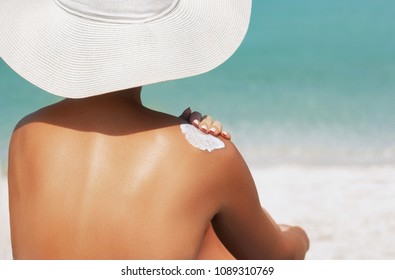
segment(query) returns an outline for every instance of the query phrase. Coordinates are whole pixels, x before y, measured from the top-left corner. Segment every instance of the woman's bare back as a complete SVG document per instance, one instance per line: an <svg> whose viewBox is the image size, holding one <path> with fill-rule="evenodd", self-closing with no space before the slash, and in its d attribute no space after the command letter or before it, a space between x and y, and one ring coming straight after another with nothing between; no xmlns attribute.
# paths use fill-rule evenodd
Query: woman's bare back
<svg viewBox="0 0 395 280"><path fill-rule="evenodd" d="M11 233L14 258L19 259L190 259L210 256L210 249L210 238L203 242L203 250L199 253L207 227L211 223L221 241L236 258L259 259L303 258L308 248L308 240L304 231L296 227L279 227L261 207L254 182L243 159L231 142L225 141L224 148L210 152L202 151L189 144L180 129L181 119L144 108L140 100L140 89L132 89L124 92L114 93L78 100L66 100L45 108L24 118L15 129L10 145L9 168L9 184ZM217 250L217 258L226 258L230 255Z"/></svg>
<svg viewBox="0 0 395 280"><path fill-rule="evenodd" d="M14 132L10 153L10 200L14 258L23 259L189 259L196 257L207 226L218 207L215 197L215 181L205 175L205 165L214 163L215 153L202 152L191 146L186 140L179 127L183 120L144 109L138 113L119 106L116 113L112 112L109 103L103 110L67 100L36 112L24 119ZM197 177L197 165L200 172Z"/></svg>

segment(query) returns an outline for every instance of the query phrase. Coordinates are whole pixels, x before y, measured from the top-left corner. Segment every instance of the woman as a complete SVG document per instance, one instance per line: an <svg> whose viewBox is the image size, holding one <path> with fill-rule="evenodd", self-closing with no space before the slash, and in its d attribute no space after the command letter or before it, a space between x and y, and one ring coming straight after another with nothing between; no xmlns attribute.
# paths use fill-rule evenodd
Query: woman
<svg viewBox="0 0 395 280"><path fill-rule="evenodd" d="M302 228L277 225L261 207L253 180L246 164L234 145L224 139L202 134L195 128L179 118L145 108L141 101L141 86L158 82L195 75L208 71L222 63L237 49L247 30L252 0L138 0L111 1L95 0L5 0L1 5L0 30L2 35L0 55L17 72L34 84L66 99L27 116L17 125L10 144L9 165L9 188L12 242L15 259L163 259L226 258L230 256L210 229L206 232L210 222L219 238L230 253L238 259L302 259L308 248L308 239Z"/></svg>

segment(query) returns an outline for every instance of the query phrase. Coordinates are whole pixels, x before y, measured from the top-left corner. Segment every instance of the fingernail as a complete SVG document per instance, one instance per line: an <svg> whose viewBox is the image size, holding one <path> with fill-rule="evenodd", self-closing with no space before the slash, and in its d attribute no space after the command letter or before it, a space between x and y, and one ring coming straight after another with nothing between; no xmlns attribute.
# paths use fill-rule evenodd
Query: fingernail
<svg viewBox="0 0 395 280"><path fill-rule="evenodd" d="M207 129L209 128L205 125L202 125L201 128L205 131L209 130Z"/></svg>
<svg viewBox="0 0 395 280"><path fill-rule="evenodd" d="M194 122L193 123L197 126L199 125L199 121L196 119L192 121Z"/></svg>
<svg viewBox="0 0 395 280"><path fill-rule="evenodd" d="M214 127L213 126L210 130L211 132L216 133L217 131L218 130Z"/></svg>

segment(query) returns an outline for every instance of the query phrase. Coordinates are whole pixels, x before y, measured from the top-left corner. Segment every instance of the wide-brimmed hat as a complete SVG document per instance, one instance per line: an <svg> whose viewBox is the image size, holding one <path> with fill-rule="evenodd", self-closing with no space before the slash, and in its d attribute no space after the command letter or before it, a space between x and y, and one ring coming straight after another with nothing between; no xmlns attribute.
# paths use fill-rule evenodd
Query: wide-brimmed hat
<svg viewBox="0 0 395 280"><path fill-rule="evenodd" d="M208 71L223 63L234 53L241 43L247 31L251 12L251 0L0 0L0 57L22 77L39 87L55 95L72 98L82 98L139 86L197 75Z"/></svg>

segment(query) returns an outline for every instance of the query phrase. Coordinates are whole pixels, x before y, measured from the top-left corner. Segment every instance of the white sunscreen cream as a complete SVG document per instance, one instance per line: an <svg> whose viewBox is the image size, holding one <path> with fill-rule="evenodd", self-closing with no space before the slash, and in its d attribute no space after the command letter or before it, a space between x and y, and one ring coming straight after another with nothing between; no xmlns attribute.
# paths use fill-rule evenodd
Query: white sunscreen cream
<svg viewBox="0 0 395 280"><path fill-rule="evenodd" d="M204 133L192 125L188 124L181 124L180 127L187 140L192 146L201 150L211 152L216 149L220 149L225 147L224 143L218 138L214 136L207 134Z"/></svg>

